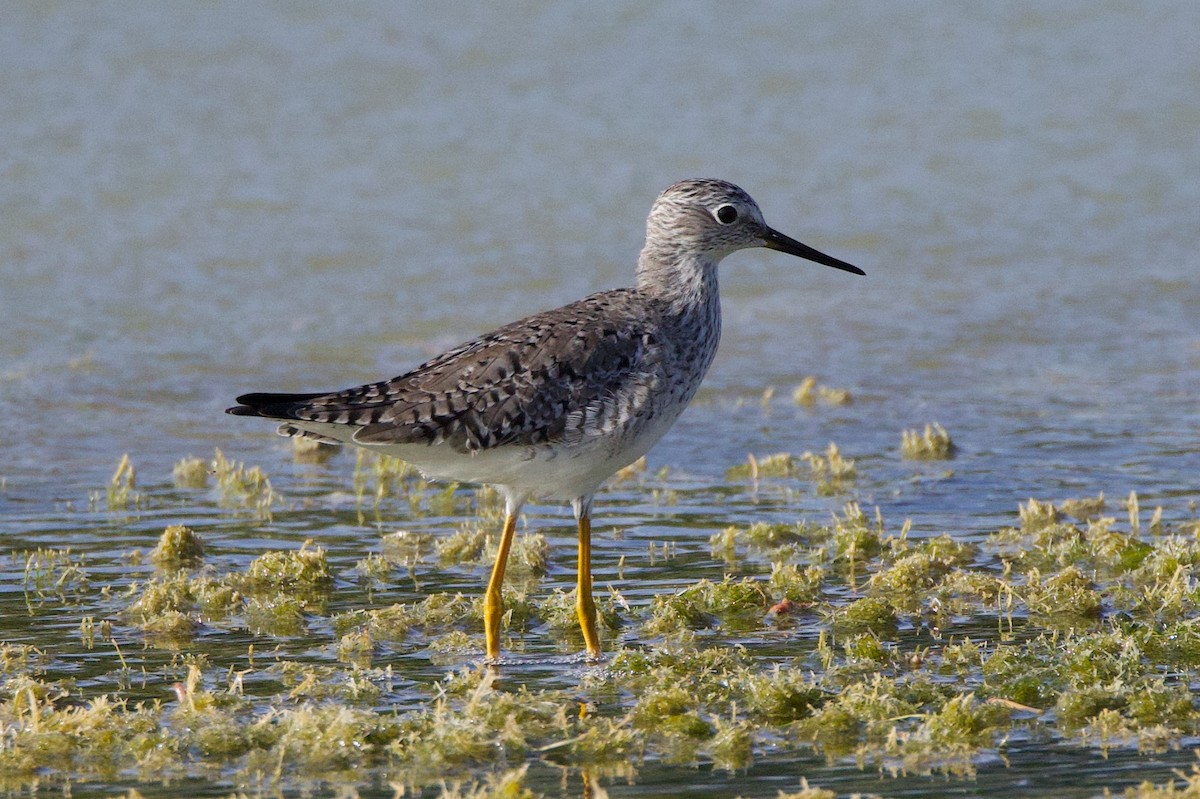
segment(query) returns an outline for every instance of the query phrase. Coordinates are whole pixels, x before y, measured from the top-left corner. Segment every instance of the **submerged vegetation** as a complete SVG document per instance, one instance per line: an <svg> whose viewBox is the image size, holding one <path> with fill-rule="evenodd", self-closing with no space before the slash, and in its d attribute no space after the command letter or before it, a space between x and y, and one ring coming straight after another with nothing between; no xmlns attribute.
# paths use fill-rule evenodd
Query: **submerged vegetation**
<svg viewBox="0 0 1200 799"><path fill-rule="evenodd" d="M482 667L481 582L495 555L499 499L491 492L432 486L395 460L359 456L348 490L359 525L403 509L414 530L384 528L350 557L308 542L259 548L251 558L230 553L246 530L268 538L272 518L301 516L261 472L217 455L213 461L181 460L167 490L207 491L211 475L224 524L168 525L147 557L123 552L121 569L65 548L14 551L10 568L31 626L69 628L73 635L0 642L0 793L91 780L132 785L216 776L238 791L271 794L327 783L392 786L399 794L435 786L443 797L538 797L554 779L601 797L605 784L634 780L647 763L696 765L733 774L780 753L844 762L883 774L965 779L1018 743L1153 753L1191 746L1200 734L1193 675L1200 666L1200 524L1193 506L1170 522L1159 507L1145 521L1136 494L1123 502L1124 520L1105 515L1104 495L1054 501L1030 499L1014 510L1012 524L972 541L926 532L850 500L824 522L803 518L708 529L707 549L693 555L706 566L651 594L640 593L631 563L597 578L596 595L608 658L599 666L581 664L574 595L560 579L574 558L572 539L524 531L512 552L504 629L511 660L497 669ZM795 480L816 494L845 494L856 487L856 466L832 445L823 453L752 458L730 480ZM1130 797L1194 796L1195 771L1176 782L1129 787ZM112 482L110 513L129 513L134 472L126 457ZM557 679L526 678L522 652L559 657ZM789 797L837 796L797 775ZM649 543L669 565L683 557L674 545ZM90 664L86 679L71 664L83 655ZM444 534L419 528L435 515ZM447 670L405 669L416 661ZM936 427L921 440L941 441ZM142 505L156 492L141 488Z"/></svg>
<svg viewBox="0 0 1200 799"><path fill-rule="evenodd" d="M276 500L276 496L266 475L259 466L247 467L242 463L230 460L218 449L209 468L216 481L222 506L234 508L247 508L253 511L258 518L270 519L272 507ZM181 465L176 465L177 473Z"/></svg>
<svg viewBox="0 0 1200 799"><path fill-rule="evenodd" d="M956 448L948 432L938 422L926 425L923 432L916 430L906 430L902 432L901 453L903 458L911 460L947 460L954 456Z"/></svg>
<svg viewBox="0 0 1200 799"><path fill-rule="evenodd" d="M792 391L792 398L795 404L802 406L814 406L818 401L824 404L835 406L849 404L852 400L851 392L847 389L832 388L822 384L817 384L817 377L809 375Z"/></svg>
<svg viewBox="0 0 1200 799"><path fill-rule="evenodd" d="M829 495L844 493L851 488L857 475L854 459L843 458L836 444L831 442L823 453L805 452L798 458L787 452L781 452L759 457L749 453L745 464L738 464L726 470L726 478L731 481L750 481L756 483L762 479L806 477L814 482L818 494Z"/></svg>

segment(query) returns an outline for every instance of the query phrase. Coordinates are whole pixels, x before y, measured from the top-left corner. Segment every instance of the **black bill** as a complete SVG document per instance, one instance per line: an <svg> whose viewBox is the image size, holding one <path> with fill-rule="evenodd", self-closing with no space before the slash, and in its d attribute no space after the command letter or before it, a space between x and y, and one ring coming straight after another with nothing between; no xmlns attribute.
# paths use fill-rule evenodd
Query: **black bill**
<svg viewBox="0 0 1200 799"><path fill-rule="evenodd" d="M768 227L765 229L763 246L778 251L800 257L817 263L860 275L866 275L863 270L846 262L836 259Z"/></svg>

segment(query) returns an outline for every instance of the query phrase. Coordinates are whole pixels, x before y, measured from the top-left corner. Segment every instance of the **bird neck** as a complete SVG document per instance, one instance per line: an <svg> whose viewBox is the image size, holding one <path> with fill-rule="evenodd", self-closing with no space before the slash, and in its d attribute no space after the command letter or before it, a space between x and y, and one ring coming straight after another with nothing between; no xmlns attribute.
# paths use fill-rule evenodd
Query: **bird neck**
<svg viewBox="0 0 1200 799"><path fill-rule="evenodd" d="M654 250L648 243L641 253L637 270L637 289L644 294L668 303L674 312L682 314L703 313L719 313L718 261L710 257L695 254L665 253Z"/></svg>

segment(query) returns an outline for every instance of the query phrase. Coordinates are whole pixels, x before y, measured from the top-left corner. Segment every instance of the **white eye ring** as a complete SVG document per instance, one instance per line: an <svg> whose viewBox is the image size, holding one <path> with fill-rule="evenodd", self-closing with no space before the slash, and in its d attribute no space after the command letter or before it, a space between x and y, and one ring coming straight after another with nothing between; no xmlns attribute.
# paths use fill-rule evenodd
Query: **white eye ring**
<svg viewBox="0 0 1200 799"><path fill-rule="evenodd" d="M717 208L713 213L718 222L723 225L728 225L737 221L739 217L738 209L733 204L724 204Z"/></svg>

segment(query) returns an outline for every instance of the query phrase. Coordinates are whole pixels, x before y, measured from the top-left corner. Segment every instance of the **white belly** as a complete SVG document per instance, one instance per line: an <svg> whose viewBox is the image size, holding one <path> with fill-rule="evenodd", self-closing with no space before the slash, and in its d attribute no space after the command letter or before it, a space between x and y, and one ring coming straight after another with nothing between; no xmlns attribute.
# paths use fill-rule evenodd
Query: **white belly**
<svg viewBox="0 0 1200 799"><path fill-rule="evenodd" d="M495 485L511 493L529 498L571 500L593 494L607 478L644 455L671 427L678 413L662 415L640 428L635 436L601 436L566 447L561 445L510 445L469 453L458 452L444 445L407 444L401 445L362 445L352 439L354 427L341 424L294 421L289 423L294 427L404 460L433 480Z"/></svg>

